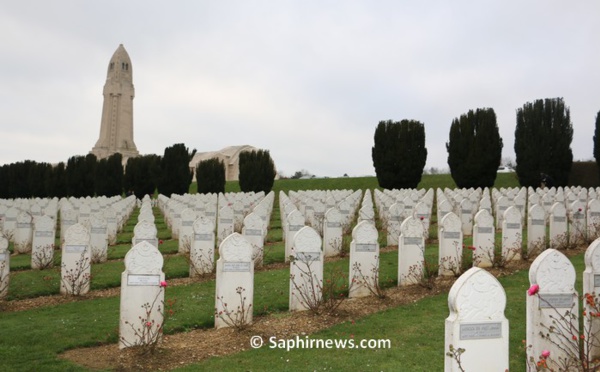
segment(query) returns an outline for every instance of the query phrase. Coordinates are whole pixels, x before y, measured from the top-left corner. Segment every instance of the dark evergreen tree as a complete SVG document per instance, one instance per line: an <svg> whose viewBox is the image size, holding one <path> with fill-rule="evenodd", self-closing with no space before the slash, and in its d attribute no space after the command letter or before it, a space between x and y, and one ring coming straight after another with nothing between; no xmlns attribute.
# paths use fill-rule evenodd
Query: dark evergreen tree
<svg viewBox="0 0 600 372"><path fill-rule="evenodd" d="M49 196L60 198L67 196L66 175L65 163L60 161L56 166L52 168L51 177L50 177Z"/></svg>
<svg viewBox="0 0 600 372"><path fill-rule="evenodd" d="M263 191L266 194L272 190L276 173L274 163L270 155L268 150L255 150L247 152L242 152L239 157L239 184L242 192L248 192L252 191L257 192Z"/></svg>
<svg viewBox="0 0 600 372"><path fill-rule="evenodd" d="M598 167L600 171L600 110L597 114L595 124L595 130L593 139L594 145L594 157L598 166Z"/></svg>
<svg viewBox="0 0 600 372"><path fill-rule="evenodd" d="M36 167L36 163L30 160L26 160L22 162L13 163L9 165L9 181L8 192L10 198L29 198L33 196L33 191L31 187L33 174L35 174L34 168Z"/></svg>
<svg viewBox="0 0 600 372"><path fill-rule="evenodd" d="M446 144L448 155L448 163L452 177L459 188L493 187L501 160L503 143L500 137L495 113L492 108L485 108L470 111L453 120L450 130L449 140Z"/></svg>
<svg viewBox="0 0 600 372"><path fill-rule="evenodd" d="M116 153L109 156L106 160L106 174L107 172L106 189L105 194L97 194L99 195L114 196L118 196L122 195L123 191L123 185L124 171L122 161L122 156L120 153Z"/></svg>
<svg viewBox="0 0 600 372"><path fill-rule="evenodd" d="M537 100L532 103L528 102L521 108L517 110L515 137L516 171L521 185L527 187L539 187L543 177L547 186L567 186L573 158L571 147L573 132L569 108L565 106L562 97L554 99Z"/></svg>
<svg viewBox="0 0 600 372"><path fill-rule="evenodd" d="M98 160L95 166L95 181L94 179L95 194L98 196L108 196L108 183L109 183L108 179L109 175L108 174L107 159L103 158Z"/></svg>
<svg viewBox="0 0 600 372"><path fill-rule="evenodd" d="M66 178L67 192L68 196L79 197L94 196L94 184L96 160L96 156L91 154L86 156L73 156L68 159L66 171Z"/></svg>
<svg viewBox="0 0 600 372"><path fill-rule="evenodd" d="M10 165L9 164L5 164L0 167L0 198L3 199L7 199L10 197L9 194L9 185L10 181L9 170Z"/></svg>
<svg viewBox="0 0 600 372"><path fill-rule="evenodd" d="M153 196L157 186L157 181L160 174L160 163L161 157L157 155L146 155L128 159L123 180L125 192L128 194L133 193L138 199L142 199L146 195Z"/></svg>
<svg viewBox="0 0 600 372"><path fill-rule="evenodd" d="M381 121L376 128L374 138L374 145L372 149L372 158L379 185L383 188L389 189L416 188L421 179L427 156L427 150L425 146L425 138L424 123L406 119L399 122L387 121Z"/></svg>
<svg viewBox="0 0 600 372"><path fill-rule="evenodd" d="M205 160L199 162L196 168L196 177L198 193L204 194L213 193L224 193L226 180L225 173L225 165L223 161L217 158L213 158Z"/></svg>
<svg viewBox="0 0 600 372"><path fill-rule="evenodd" d="M191 153L185 145L181 143L166 148L161 161L161 176L158 185L158 192L166 196L173 194L177 194L181 195L189 192L189 187L193 177L193 170L191 170L189 164L196 152L195 148Z"/></svg>

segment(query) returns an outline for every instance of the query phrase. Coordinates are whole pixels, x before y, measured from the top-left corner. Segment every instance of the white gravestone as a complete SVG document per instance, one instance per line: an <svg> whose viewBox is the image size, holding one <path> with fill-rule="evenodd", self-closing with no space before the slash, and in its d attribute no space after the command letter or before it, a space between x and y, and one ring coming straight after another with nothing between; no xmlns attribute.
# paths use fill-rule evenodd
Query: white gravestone
<svg viewBox="0 0 600 372"><path fill-rule="evenodd" d="M217 261L216 272L215 324L215 328L238 326L252 323L253 315L254 269L252 257L252 246L243 236L237 233L233 233L223 240L219 248L220 257Z"/></svg>
<svg viewBox="0 0 600 372"><path fill-rule="evenodd" d="M509 369L509 323L504 314L506 303L506 294L502 286L494 276L481 268L473 267L460 276L452 286L448 295L448 303L450 314L445 322L445 351L449 352L451 344L454 349L464 349L465 351L461 356L461 365L459 366L455 358L445 355L444 371L448 372L463 371L504 371Z"/></svg>
<svg viewBox="0 0 600 372"><path fill-rule="evenodd" d="M415 207L413 212L413 216L421 222L423 226L423 235L424 239L429 239L430 217L431 211L431 207L424 202L420 202L415 205Z"/></svg>
<svg viewBox="0 0 600 372"><path fill-rule="evenodd" d="M285 261L288 262L292 253L292 248L295 234L302 229L305 225L305 219L299 210L295 209L286 217L287 225L287 230L285 244Z"/></svg>
<svg viewBox="0 0 600 372"><path fill-rule="evenodd" d="M538 285L539 293L532 295L526 294L526 345L531 347L527 349L527 359L533 357L537 361L543 350L549 350L551 357L547 361L548 367L558 371L558 365L556 361L567 358L572 353L577 353L576 346L579 340L572 340L571 335L579 336L579 324L577 318L571 318L571 322L559 319L568 311L576 315L578 314L578 294L574 287L576 278L576 272L569 259L562 253L554 249L547 249L538 256L531 265L529 271L530 286ZM568 335L561 335L557 332L549 332L552 325L558 330L568 327ZM553 319L557 319L558 324L553 324Z"/></svg>
<svg viewBox="0 0 600 372"><path fill-rule="evenodd" d="M77 211L71 208L61 208L60 215L60 229L61 245L64 243L65 235L68 228L77 223Z"/></svg>
<svg viewBox="0 0 600 372"><path fill-rule="evenodd" d="M533 204L529 210L527 220L527 252L530 257L540 253L546 249L546 213L544 208L537 204Z"/></svg>
<svg viewBox="0 0 600 372"><path fill-rule="evenodd" d="M522 218L517 206L509 206L504 213L502 223L502 257L506 262L521 259L522 247Z"/></svg>
<svg viewBox="0 0 600 372"><path fill-rule="evenodd" d="M487 209L481 209L475 216L475 223L473 231L473 246L475 249L473 253L473 266L482 267L492 267L495 253L495 229L493 216L489 213Z"/></svg>
<svg viewBox="0 0 600 372"><path fill-rule="evenodd" d="M349 276L349 298L368 296L375 293L379 285L379 255L378 232L374 225L370 222L365 220L357 224L352 232L352 241L350 246L349 265L350 263Z"/></svg>
<svg viewBox="0 0 600 372"><path fill-rule="evenodd" d="M463 199L460 203L460 215L463 235L472 235L473 231L473 208L472 204L469 199Z"/></svg>
<svg viewBox="0 0 600 372"><path fill-rule="evenodd" d="M557 248L563 248L567 246L568 242L567 228L568 224L566 209L563 203L554 203L550 209L549 224L549 241L550 247Z"/></svg>
<svg viewBox="0 0 600 372"><path fill-rule="evenodd" d="M134 235L132 239L132 247L143 241L146 241L158 248L157 228L154 223L147 221L143 220L138 222L134 228Z"/></svg>
<svg viewBox="0 0 600 372"><path fill-rule="evenodd" d="M569 241L571 245L580 245L584 244L586 237L587 228L586 223L586 213L585 209L586 205L580 201L576 200L570 204L568 209L569 221Z"/></svg>
<svg viewBox="0 0 600 372"><path fill-rule="evenodd" d="M587 217L586 221L587 225L587 234L589 239L594 239L600 237L600 200L595 199L591 199L588 203L587 208Z"/></svg>
<svg viewBox="0 0 600 372"><path fill-rule="evenodd" d="M117 232L118 228L117 219L117 212L111 207L107 207L109 208L104 209L102 213L107 222L107 226L108 244L112 245L116 244L117 240Z"/></svg>
<svg viewBox="0 0 600 372"><path fill-rule="evenodd" d="M600 237L590 244L585 253L585 270L583 274L583 292L585 296L591 295L596 303L598 299L597 295L600 294ZM586 314L583 318L584 335L600 335L600 317L595 316L597 309L584 299L583 303ZM584 343L586 355L590 356L590 360L597 360L600 356L600 343L594 340Z"/></svg>
<svg viewBox="0 0 600 372"><path fill-rule="evenodd" d="M323 226L323 249L325 257L331 257L339 255L341 253L343 245L343 233L342 216L338 209L334 207L328 209L325 214Z"/></svg>
<svg viewBox="0 0 600 372"><path fill-rule="evenodd" d="M463 243L463 237L460 219L453 213L449 211L442 219L438 229L439 249L439 275L446 276L453 276L459 273L462 265Z"/></svg>
<svg viewBox="0 0 600 372"><path fill-rule="evenodd" d="M0 234L0 299L6 297L8 293L10 278L10 251L8 250L9 242L5 237Z"/></svg>
<svg viewBox="0 0 600 372"><path fill-rule="evenodd" d="M181 220L179 229L178 244L178 252L186 254L189 253L192 243L194 231L193 230L193 222L197 219L197 215L195 211L191 208L187 208L181 211Z"/></svg>
<svg viewBox="0 0 600 372"><path fill-rule="evenodd" d="M394 203L389 207L387 216L387 245L399 245L400 226L403 220L404 214L404 205L401 203Z"/></svg>
<svg viewBox="0 0 600 372"><path fill-rule="evenodd" d="M162 271L163 265L163 257L156 247L148 241L142 241L129 250L125 257L125 270L121 276L120 313L119 331L120 337L119 348L122 348L160 342L162 335L165 306L164 301L164 292L165 286L161 285L166 278Z"/></svg>
<svg viewBox="0 0 600 372"><path fill-rule="evenodd" d="M217 243L220 244L227 236L231 235L234 231L234 211L230 206L226 205L219 210L217 222Z"/></svg>
<svg viewBox="0 0 600 372"><path fill-rule="evenodd" d="M91 257L92 263L106 262L108 253L108 233L107 222L101 213L95 213L90 216L89 222L90 224L90 241Z"/></svg>
<svg viewBox="0 0 600 372"><path fill-rule="evenodd" d="M39 216L34 219L34 226L31 257L31 265L32 269L42 269L51 267L53 263L55 239L55 221L49 216Z"/></svg>
<svg viewBox="0 0 600 372"><path fill-rule="evenodd" d="M65 234L65 241L62 246L61 277L60 294L74 295L76 296L85 294L90 290L91 274L91 262L90 237L88 229L81 224L77 223L68 228Z"/></svg>
<svg viewBox="0 0 600 372"><path fill-rule="evenodd" d="M423 235L423 225L420 219L412 217L407 217L403 222L400 228L400 233L398 251L398 285L401 286L420 283L424 275L424 256L425 244Z"/></svg>
<svg viewBox="0 0 600 372"><path fill-rule="evenodd" d="M501 229L502 227L502 223L504 215L504 212L508 209L509 205L509 201L507 197L505 196L500 196L497 201L496 204L496 229Z"/></svg>
<svg viewBox="0 0 600 372"><path fill-rule="evenodd" d="M199 217L193 224L194 233L192 246L190 252L190 277L200 276L212 272L214 267L215 245L214 222L214 218L210 217Z"/></svg>
<svg viewBox="0 0 600 372"><path fill-rule="evenodd" d="M290 264L290 274L289 311L307 310L319 306L322 300L323 278L323 253L321 248L322 242L321 238L317 232L310 227L305 226L295 234L291 253L293 257Z"/></svg>
<svg viewBox="0 0 600 372"><path fill-rule="evenodd" d="M252 258L253 257L255 267L261 267L263 264L263 256L264 242L263 221L256 213L250 213L244 218L243 222L242 235L249 241L253 248Z"/></svg>
<svg viewBox="0 0 600 372"><path fill-rule="evenodd" d="M19 254L31 253L32 236L33 228L33 221L32 217L29 213L25 212L21 212L17 217L15 234L14 235L14 251Z"/></svg>
<svg viewBox="0 0 600 372"><path fill-rule="evenodd" d="M3 221L3 233L10 241L14 241L14 235L16 231L17 221L17 217L20 212L17 208L11 207L6 210L5 215Z"/></svg>

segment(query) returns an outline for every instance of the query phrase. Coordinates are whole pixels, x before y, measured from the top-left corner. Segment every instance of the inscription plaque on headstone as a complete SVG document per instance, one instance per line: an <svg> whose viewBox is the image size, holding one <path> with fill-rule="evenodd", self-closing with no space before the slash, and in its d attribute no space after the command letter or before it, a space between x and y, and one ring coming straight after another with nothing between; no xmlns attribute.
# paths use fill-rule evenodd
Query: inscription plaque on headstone
<svg viewBox="0 0 600 372"><path fill-rule="evenodd" d="M65 248L65 253L81 253L85 251L86 247L85 245L66 245Z"/></svg>
<svg viewBox="0 0 600 372"><path fill-rule="evenodd" d="M540 219L532 219L531 221L531 225L537 225L541 226L545 225L545 221Z"/></svg>
<svg viewBox="0 0 600 372"><path fill-rule="evenodd" d="M320 261L320 253L314 252L299 252L297 253L296 254L296 260L302 261L305 262L316 261Z"/></svg>
<svg viewBox="0 0 600 372"><path fill-rule="evenodd" d="M454 231L444 231L443 236L446 239L459 239L460 237L460 232Z"/></svg>
<svg viewBox="0 0 600 372"><path fill-rule="evenodd" d="M564 308L572 308L574 300L572 294L540 294L540 308L557 308L555 309Z"/></svg>
<svg viewBox="0 0 600 372"><path fill-rule="evenodd" d="M262 235L262 231L258 229L246 229L244 234L250 236L260 236Z"/></svg>
<svg viewBox="0 0 600 372"><path fill-rule="evenodd" d="M341 223L339 222L327 222L327 227L330 228L337 228L341 227Z"/></svg>
<svg viewBox="0 0 600 372"><path fill-rule="evenodd" d="M553 218L554 222L564 222L566 221L566 217L562 216L556 216Z"/></svg>
<svg viewBox="0 0 600 372"><path fill-rule="evenodd" d="M477 232L480 234L489 234L493 232L493 228L491 227L480 227L478 226Z"/></svg>
<svg viewBox="0 0 600 372"><path fill-rule="evenodd" d="M460 325L460 340L468 340L485 339L502 338L502 324L499 322L495 322L493 323L466 323Z"/></svg>
<svg viewBox="0 0 600 372"><path fill-rule="evenodd" d="M356 244L355 252L376 252L376 249L377 245L375 244Z"/></svg>
<svg viewBox="0 0 600 372"><path fill-rule="evenodd" d="M519 223L507 223L506 225L507 229L519 229L521 228L521 224Z"/></svg>
<svg viewBox="0 0 600 372"><path fill-rule="evenodd" d="M97 228L91 228L91 233L102 234L106 233L107 228L101 227L100 228L96 227Z"/></svg>
<svg viewBox="0 0 600 372"><path fill-rule="evenodd" d="M213 237L213 235L211 234L194 234L194 240L197 241L211 241Z"/></svg>
<svg viewBox="0 0 600 372"><path fill-rule="evenodd" d="M594 287L600 287L600 276L599 274L595 274L597 275L594 275Z"/></svg>
<svg viewBox="0 0 600 372"><path fill-rule="evenodd" d="M54 234L54 232L52 231L36 231L35 233L35 237L52 237Z"/></svg>
<svg viewBox="0 0 600 372"><path fill-rule="evenodd" d="M407 245L421 244L422 240L422 238L418 237L404 237L403 240L404 244Z"/></svg>
<svg viewBox="0 0 600 372"><path fill-rule="evenodd" d="M141 275L129 274L127 277L127 284L133 286L158 286L160 283L160 275Z"/></svg>
<svg viewBox="0 0 600 372"><path fill-rule="evenodd" d="M250 262L224 262L223 267L223 272L249 272L250 270Z"/></svg>

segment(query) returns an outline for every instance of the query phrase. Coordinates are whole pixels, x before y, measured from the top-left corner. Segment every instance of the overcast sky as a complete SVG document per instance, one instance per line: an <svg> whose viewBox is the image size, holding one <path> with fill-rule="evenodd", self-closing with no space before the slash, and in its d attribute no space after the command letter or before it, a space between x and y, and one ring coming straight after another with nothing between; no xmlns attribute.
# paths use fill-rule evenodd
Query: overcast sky
<svg viewBox="0 0 600 372"><path fill-rule="evenodd" d="M122 43L132 59L134 90L134 139L140 154L162 153L167 146L182 142L200 152L247 144L269 150L279 170L288 176L303 168L319 176L374 175L371 156L375 126L382 120L416 119L426 124L427 167L447 168L447 143L451 121L471 109L493 107L504 143L503 157L514 158L515 111L527 102L543 98L563 97L570 110L574 128L573 151L575 160L592 160L594 123L600 107L600 2L595 0L423 1L148 1L4 0L0 10L0 164L27 160L57 162L88 153L98 140L107 67L114 50Z"/></svg>

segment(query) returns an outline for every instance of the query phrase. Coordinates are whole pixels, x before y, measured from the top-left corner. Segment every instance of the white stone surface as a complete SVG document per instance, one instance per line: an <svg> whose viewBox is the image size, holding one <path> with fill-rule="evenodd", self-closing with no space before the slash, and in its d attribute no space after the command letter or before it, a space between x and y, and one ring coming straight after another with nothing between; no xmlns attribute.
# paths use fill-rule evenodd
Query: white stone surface
<svg viewBox="0 0 600 372"><path fill-rule="evenodd" d="M548 366L555 370L559 370L556 362L561 358L566 358L569 353L576 352L575 347L579 340L571 340L570 335L565 337L558 334L549 332L547 327L551 326L554 318L568 311L578 315L578 294L574 287L576 278L576 272L569 259L562 253L554 249L547 249L538 256L531 265L529 271L529 277L530 285L539 285L539 292L535 295L526 295L526 344L532 346L527 352L527 358L532 357L537 361L543 350L549 350L551 357L548 361ZM575 319L571 322L561 320L561 326L569 328L569 334L579 335L579 322ZM540 334L549 334L550 339L543 338Z"/></svg>
<svg viewBox="0 0 600 372"><path fill-rule="evenodd" d="M349 298L368 296L375 294L379 284L379 255L378 232L374 225L369 220L364 220L356 225L352 232L352 241L350 245L349 265Z"/></svg>
<svg viewBox="0 0 600 372"><path fill-rule="evenodd" d="M448 296L448 303L450 314L445 322L445 352L449 351L451 344L455 349L462 348L466 350L461 357L461 366L463 371L504 371L509 369L509 323L504 314L506 303L506 295L502 286L494 276L481 268L473 267L460 276L453 285ZM448 372L461 371L456 360L446 355L443 369Z"/></svg>
<svg viewBox="0 0 600 372"><path fill-rule="evenodd" d="M252 246L243 236L237 233L233 233L223 240L219 248L220 257L217 261L216 272L215 322L215 327L220 328L252 323L253 312L254 268L252 257Z"/></svg>
<svg viewBox="0 0 600 372"><path fill-rule="evenodd" d="M119 331L119 348L123 348L150 343L154 341L160 342L162 335L163 313L165 309L164 298L165 287L160 286L165 279L165 275L162 271L163 263L163 257L156 247L148 241L142 241L129 250L125 258L125 270L121 276L120 312Z"/></svg>
<svg viewBox="0 0 600 372"><path fill-rule="evenodd" d="M294 235L293 244L291 251L293 258L290 264L290 276L289 309L291 311L306 310L319 304L322 300L323 276L323 263L322 240L318 233L310 227L305 226Z"/></svg>
<svg viewBox="0 0 600 372"><path fill-rule="evenodd" d="M400 286L420 283L424 275L424 257L425 243L423 235L423 225L420 219L412 217L407 217L403 222L400 229L400 233L398 251L398 285Z"/></svg>
<svg viewBox="0 0 600 372"><path fill-rule="evenodd" d="M87 228L81 224L77 223L68 228L65 234L65 241L62 246L61 265L61 278L60 293L70 295L82 295L89 292L91 279L91 261L90 238L89 232Z"/></svg>

